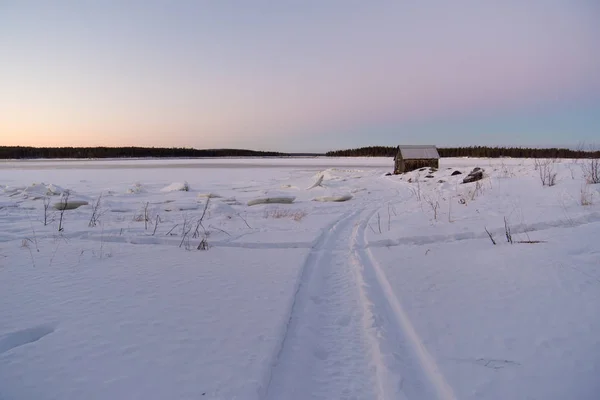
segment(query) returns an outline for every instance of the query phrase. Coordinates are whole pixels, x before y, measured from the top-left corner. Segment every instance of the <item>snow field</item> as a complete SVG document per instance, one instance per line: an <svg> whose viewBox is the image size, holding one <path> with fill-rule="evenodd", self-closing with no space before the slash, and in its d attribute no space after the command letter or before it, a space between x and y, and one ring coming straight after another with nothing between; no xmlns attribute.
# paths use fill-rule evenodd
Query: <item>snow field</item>
<svg viewBox="0 0 600 400"><path fill-rule="evenodd" d="M385 248L368 249L380 266L424 344L432 355L446 379L451 382L457 398L558 398L595 399L600 390L597 378L600 368L600 348L598 311L600 306L600 253L598 245L598 223L575 227L552 228L544 231L545 244L492 245L487 238L453 242L398 246L397 251L392 252ZM402 259L396 256L401 251Z"/></svg>
<svg viewBox="0 0 600 400"><path fill-rule="evenodd" d="M567 159L551 164L558 177L555 187L543 187L533 160L442 159L439 171L415 171L399 176L384 176L392 167L392 159L367 159L56 161L1 163L0 172L0 264L0 399L29 398L388 399L416 399L595 398L598 392L600 341L600 255L597 239L600 226L600 187L586 184L579 164ZM64 231L58 233L55 209L44 226L44 196L58 202L63 191L90 204L64 212ZM460 184L474 166L485 169L483 181ZM247 204L255 199L294 198L292 204ZM88 226L97 197L101 196L97 226ZM348 197L347 201L322 202L313 200ZM195 250L203 239L209 251ZM504 238L509 227L513 245Z"/></svg>
<svg viewBox="0 0 600 400"><path fill-rule="evenodd" d="M3 278L0 284L2 295L2 328L4 336L0 341L0 375L2 382L0 393L5 399L18 398L104 399L111 398L195 398L205 393L207 398L232 398L241 394L248 398L256 398L260 386L270 367L269 356L279 338L306 249L262 250L211 248L199 260L195 252L180 251L176 256L165 257L161 246L106 245L101 256L99 245L72 241L61 243L55 255L52 243L41 245L34 272L31 266L3 266ZM23 259L24 252L16 247L2 261ZM39 330L40 340L25 337L27 329ZM22 338L23 346L9 343Z"/></svg>

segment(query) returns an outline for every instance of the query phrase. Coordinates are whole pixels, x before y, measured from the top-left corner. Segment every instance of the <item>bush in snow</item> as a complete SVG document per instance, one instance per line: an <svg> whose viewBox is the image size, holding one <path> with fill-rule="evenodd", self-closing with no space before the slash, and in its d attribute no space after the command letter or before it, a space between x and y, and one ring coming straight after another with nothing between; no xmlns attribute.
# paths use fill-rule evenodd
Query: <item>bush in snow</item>
<svg viewBox="0 0 600 400"><path fill-rule="evenodd" d="M540 179L543 186L553 186L556 184L556 180L557 174L554 168L555 160L549 159L544 160L536 159L534 162L535 168L539 173Z"/></svg>
<svg viewBox="0 0 600 400"><path fill-rule="evenodd" d="M592 184L596 184L600 183L600 159L590 159L583 162L582 167L586 181L587 183Z"/></svg>
<svg viewBox="0 0 600 400"><path fill-rule="evenodd" d="M100 194L95 202L93 203L92 208L92 214L89 221L88 226L91 227L95 227L99 221L100 217L104 214L104 210L101 210L100 205L101 207L102 194Z"/></svg>

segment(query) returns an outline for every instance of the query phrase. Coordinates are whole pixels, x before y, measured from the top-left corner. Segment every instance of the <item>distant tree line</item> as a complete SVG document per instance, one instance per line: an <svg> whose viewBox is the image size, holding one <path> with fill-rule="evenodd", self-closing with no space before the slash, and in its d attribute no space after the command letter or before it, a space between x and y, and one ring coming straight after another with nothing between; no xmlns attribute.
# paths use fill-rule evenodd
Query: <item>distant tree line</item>
<svg viewBox="0 0 600 400"><path fill-rule="evenodd" d="M72 158L77 159L102 158L144 158L148 157L163 158L194 157L267 157L315 156L320 154L310 153L302 154L258 151L243 149L213 149L138 147L35 147L13 146L0 146L0 159ZM459 147L437 148L441 157L478 157L495 158L502 157L525 158L600 158L600 151L573 150L564 148L536 148L471 146L473 147ZM325 156L336 157L394 157L396 153L396 147L376 146L326 152Z"/></svg>
<svg viewBox="0 0 600 400"><path fill-rule="evenodd" d="M564 148L532 148L510 147L498 147L473 146L469 147L456 147L438 148L439 157L472 157L495 158L505 157L520 158L600 158L600 151L573 150ZM326 152L326 156L335 157L394 157L397 152L397 147L375 146L366 147L351 149Z"/></svg>
<svg viewBox="0 0 600 400"><path fill-rule="evenodd" d="M265 157L288 156L288 154L273 152L269 152L240 149L216 149L202 150L190 148L167 148L121 147L44 147L0 146L0 159L72 158L78 159L85 158L136 158L155 157L159 158L196 157Z"/></svg>
<svg viewBox="0 0 600 400"><path fill-rule="evenodd" d="M359 148L342 150L330 151L326 153L326 156L335 157L394 157L397 152L396 147L374 146L364 147Z"/></svg>

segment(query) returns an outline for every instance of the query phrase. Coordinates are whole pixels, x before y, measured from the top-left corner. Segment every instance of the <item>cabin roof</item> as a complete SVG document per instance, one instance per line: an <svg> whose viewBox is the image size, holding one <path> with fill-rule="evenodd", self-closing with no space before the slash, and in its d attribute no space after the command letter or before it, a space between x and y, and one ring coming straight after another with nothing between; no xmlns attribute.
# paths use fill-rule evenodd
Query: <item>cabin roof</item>
<svg viewBox="0 0 600 400"><path fill-rule="evenodd" d="M403 146L398 146L399 154L404 160L419 159L439 159L439 154L435 145L405 145Z"/></svg>

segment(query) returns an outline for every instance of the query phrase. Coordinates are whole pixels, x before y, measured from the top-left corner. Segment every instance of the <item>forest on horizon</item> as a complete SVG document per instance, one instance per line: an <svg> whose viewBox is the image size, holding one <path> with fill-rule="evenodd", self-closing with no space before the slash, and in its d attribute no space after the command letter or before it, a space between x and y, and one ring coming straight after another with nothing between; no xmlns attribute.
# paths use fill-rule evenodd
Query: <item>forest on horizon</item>
<svg viewBox="0 0 600 400"><path fill-rule="evenodd" d="M34 159L45 158L49 159L58 158L88 159L101 158L146 158L150 157L161 158L213 157L275 157L288 156L284 153L260 151L241 149L206 149L202 150L190 148L126 147L48 147L0 146L0 159Z"/></svg>
<svg viewBox="0 0 600 400"><path fill-rule="evenodd" d="M183 148L133 147L38 147L16 146L0 146L0 159L53 159L57 158L76 159L127 158L191 158L202 157L207 158L230 157L281 157L304 156L353 157L394 157L397 151L395 146L374 146L332 151L325 153L290 153L267 151L258 151L243 149L205 149ZM540 148L506 147L471 146L467 147L438 147L439 157L471 157L494 158L504 157L519 158L600 158L600 150L595 149L591 151L581 149L575 150L564 148Z"/></svg>
<svg viewBox="0 0 600 400"><path fill-rule="evenodd" d="M575 150L564 148L538 148L506 147L471 146L467 147L438 147L437 150L441 158L452 157L496 158L504 157L517 158L600 158L600 150L589 151L583 150ZM332 151L326 153L326 156L335 157L394 157L398 149L394 146L371 146L351 149Z"/></svg>

